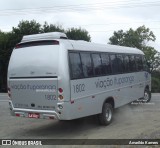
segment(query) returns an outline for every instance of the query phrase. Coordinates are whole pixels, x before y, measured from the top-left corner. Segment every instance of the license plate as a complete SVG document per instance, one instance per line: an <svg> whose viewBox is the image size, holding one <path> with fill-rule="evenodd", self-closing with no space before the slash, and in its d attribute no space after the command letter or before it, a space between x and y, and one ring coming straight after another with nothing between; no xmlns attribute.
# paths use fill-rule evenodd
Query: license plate
<svg viewBox="0 0 160 148"><path fill-rule="evenodd" d="M40 114L38 113L28 113L28 117L31 118L40 118Z"/></svg>

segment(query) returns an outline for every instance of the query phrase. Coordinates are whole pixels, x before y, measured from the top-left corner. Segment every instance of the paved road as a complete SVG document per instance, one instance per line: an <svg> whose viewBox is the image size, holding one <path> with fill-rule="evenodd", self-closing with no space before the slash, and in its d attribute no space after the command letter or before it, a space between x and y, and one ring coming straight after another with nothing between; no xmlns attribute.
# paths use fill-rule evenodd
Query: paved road
<svg viewBox="0 0 160 148"><path fill-rule="evenodd" d="M68 138L75 139L73 138L91 139L89 138L98 139L123 139L132 138L130 139L139 138L156 138L160 139L160 94L153 94L151 102L148 104L142 105L138 104L129 104L115 110L114 113L114 118L112 124L106 127L98 125L97 121L94 116L92 117L85 118L81 120L77 121L65 121L61 122L52 120L34 119L15 117L10 116L8 105L8 98L6 94L0 94L0 139L3 138L43 138L49 139L56 138Z"/></svg>

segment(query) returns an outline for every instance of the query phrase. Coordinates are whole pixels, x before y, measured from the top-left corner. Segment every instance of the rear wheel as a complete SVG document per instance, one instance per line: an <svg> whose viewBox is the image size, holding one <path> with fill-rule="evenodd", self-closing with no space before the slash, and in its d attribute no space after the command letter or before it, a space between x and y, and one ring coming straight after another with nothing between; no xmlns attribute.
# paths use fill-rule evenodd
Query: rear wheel
<svg viewBox="0 0 160 148"><path fill-rule="evenodd" d="M143 101L145 102L149 102L151 99L151 94L149 90L147 89L145 89L144 94Z"/></svg>
<svg viewBox="0 0 160 148"><path fill-rule="evenodd" d="M103 105L102 112L102 113L98 115L99 121L101 125L109 125L112 121L113 112L113 108L111 104L110 103L106 103Z"/></svg>

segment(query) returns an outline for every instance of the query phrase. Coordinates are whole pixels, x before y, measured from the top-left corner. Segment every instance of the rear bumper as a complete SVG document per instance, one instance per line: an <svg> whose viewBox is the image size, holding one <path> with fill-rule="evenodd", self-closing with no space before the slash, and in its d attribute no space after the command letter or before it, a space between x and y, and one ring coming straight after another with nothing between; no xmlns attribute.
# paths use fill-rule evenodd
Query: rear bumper
<svg viewBox="0 0 160 148"><path fill-rule="evenodd" d="M29 109L15 108L13 106L12 101L9 101L9 104L10 112L12 116L16 116L19 115L21 117L27 117L28 119L28 113L39 113L39 118L44 119L55 119L60 120L60 116L59 115L56 111L44 110L37 110Z"/></svg>

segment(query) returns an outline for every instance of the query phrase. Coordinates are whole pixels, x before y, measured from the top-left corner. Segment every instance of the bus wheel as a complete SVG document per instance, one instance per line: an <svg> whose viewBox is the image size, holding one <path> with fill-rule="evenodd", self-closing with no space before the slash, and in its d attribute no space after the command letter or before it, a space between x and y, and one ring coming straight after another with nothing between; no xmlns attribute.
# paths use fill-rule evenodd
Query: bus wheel
<svg viewBox="0 0 160 148"><path fill-rule="evenodd" d="M144 94L143 101L145 102L149 102L151 99L151 94L149 90L147 89L145 89Z"/></svg>
<svg viewBox="0 0 160 148"><path fill-rule="evenodd" d="M98 115L99 121L101 125L109 125L111 123L113 114L113 108L111 104L107 103L106 102L103 106L102 111L102 113Z"/></svg>

